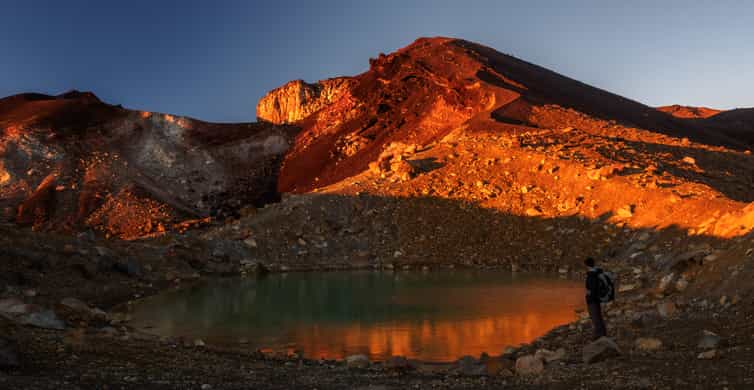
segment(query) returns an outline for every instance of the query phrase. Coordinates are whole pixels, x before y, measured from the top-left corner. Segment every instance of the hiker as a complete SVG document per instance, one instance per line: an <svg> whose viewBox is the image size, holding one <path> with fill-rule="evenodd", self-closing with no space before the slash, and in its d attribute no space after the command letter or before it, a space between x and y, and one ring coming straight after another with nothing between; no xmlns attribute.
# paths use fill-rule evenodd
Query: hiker
<svg viewBox="0 0 754 390"><path fill-rule="evenodd" d="M602 312L602 303L606 303L614 299L614 289L612 276L596 266L596 262L593 258L589 257L585 259L584 263L588 269L586 276L586 302L589 314L594 327L594 340L598 339L607 335L606 328Z"/></svg>

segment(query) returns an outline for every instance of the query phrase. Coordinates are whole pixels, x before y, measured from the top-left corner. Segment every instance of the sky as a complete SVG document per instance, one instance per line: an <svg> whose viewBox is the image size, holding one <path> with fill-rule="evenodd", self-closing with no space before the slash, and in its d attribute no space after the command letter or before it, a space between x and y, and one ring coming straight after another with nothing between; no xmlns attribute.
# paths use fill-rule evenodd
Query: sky
<svg viewBox="0 0 754 390"><path fill-rule="evenodd" d="M460 0L304 1L272 0L263 1L71 0L0 0L0 96L32 91L53 94L73 89L92 91L107 102L131 108L190 116L208 121L242 122L255 120L255 103L268 91L293 79L312 81L335 76L360 74L368 69L368 58L398 49L423 36L450 36L478 42L592 85L653 106L669 104L700 105L723 109L754 106L754 1L542 1Z"/></svg>

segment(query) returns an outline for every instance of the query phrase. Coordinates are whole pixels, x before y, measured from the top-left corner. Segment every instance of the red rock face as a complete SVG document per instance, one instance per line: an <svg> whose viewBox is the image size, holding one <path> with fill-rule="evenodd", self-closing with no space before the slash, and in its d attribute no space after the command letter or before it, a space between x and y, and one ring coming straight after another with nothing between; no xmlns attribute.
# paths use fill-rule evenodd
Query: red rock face
<svg viewBox="0 0 754 390"><path fill-rule="evenodd" d="M649 107L579 82L483 46L466 41L446 38L423 38L396 52L370 60L370 70L341 84L341 89L330 98L299 106L291 96L309 96L307 84L295 82L272 92L262 100L263 109L260 117L278 121L293 122L302 128L281 169L278 188L282 192L304 192L336 182L366 170L370 162L375 161L387 145L394 142L426 146L441 139L456 128L463 127L472 131L513 128L562 127L571 126L578 114L597 119L611 120L676 136L690 136L703 142L732 145L738 143L720 134L714 134ZM309 102L313 101L307 97L298 100Z"/></svg>
<svg viewBox="0 0 754 390"><path fill-rule="evenodd" d="M278 167L296 132L297 128L267 124L215 124L163 114L132 111L103 103L91 93L72 92L55 97L36 94L16 95L0 101L0 206L18 223L59 230L99 229L110 235L131 238L164 231L180 221L238 209L241 205L262 204L276 197L275 187Z"/></svg>

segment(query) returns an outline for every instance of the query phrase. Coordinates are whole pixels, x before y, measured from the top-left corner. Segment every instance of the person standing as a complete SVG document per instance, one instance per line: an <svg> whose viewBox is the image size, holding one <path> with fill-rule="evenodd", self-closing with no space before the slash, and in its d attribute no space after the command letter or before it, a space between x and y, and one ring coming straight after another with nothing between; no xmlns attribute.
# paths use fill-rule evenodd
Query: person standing
<svg viewBox="0 0 754 390"><path fill-rule="evenodd" d="M600 277L603 272L600 268L596 267L596 263L593 258L589 257L585 259L584 263L588 269L586 276L586 303L589 314L594 327L594 341L607 335L606 327L602 313L602 297L604 293L601 288L602 282Z"/></svg>

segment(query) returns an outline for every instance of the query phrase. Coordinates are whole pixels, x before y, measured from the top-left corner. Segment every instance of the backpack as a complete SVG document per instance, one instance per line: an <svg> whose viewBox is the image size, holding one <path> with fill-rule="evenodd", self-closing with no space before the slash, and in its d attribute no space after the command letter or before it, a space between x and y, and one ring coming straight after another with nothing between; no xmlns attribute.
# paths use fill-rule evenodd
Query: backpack
<svg viewBox="0 0 754 390"><path fill-rule="evenodd" d="M610 272L602 271L598 273L599 288L598 286L598 295L600 302L605 303L613 301L615 298L615 290L614 275Z"/></svg>

